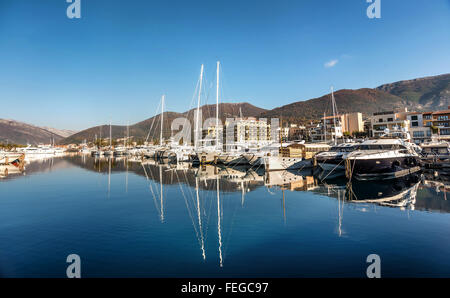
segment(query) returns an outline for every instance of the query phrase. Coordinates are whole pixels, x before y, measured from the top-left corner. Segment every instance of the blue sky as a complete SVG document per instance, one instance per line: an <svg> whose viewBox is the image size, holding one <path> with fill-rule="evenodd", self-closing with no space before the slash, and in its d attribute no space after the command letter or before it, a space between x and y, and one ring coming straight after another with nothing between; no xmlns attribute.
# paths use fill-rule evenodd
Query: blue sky
<svg viewBox="0 0 450 298"><path fill-rule="evenodd" d="M82 129L112 121L116 124L134 123L153 116L161 95L166 93L167 110L182 112L190 108L201 65L205 63L205 73L208 89L214 81L215 61L220 60L223 66L223 102L248 102L264 108L271 108L324 95L333 84L335 89L373 87L395 81L450 72L450 0L381 0L381 19L370 19L366 17L367 0L326 1L288 0L271 1L263 0L213 0L205 1L165 0L157 1L81 0L81 19L68 19L66 15L66 0L0 0L0 107L0 117L23 121L34 124L69 129ZM212 89L207 103L214 103Z"/></svg>

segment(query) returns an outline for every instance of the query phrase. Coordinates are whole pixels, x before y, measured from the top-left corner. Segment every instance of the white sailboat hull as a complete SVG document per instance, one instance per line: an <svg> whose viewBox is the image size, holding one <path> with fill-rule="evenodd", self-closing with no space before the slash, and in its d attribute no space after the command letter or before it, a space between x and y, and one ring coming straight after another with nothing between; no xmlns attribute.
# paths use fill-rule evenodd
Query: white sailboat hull
<svg viewBox="0 0 450 298"><path fill-rule="evenodd" d="M303 169L310 168L313 166L311 160L304 160L301 158L294 158L274 156L269 156L264 158L264 163L266 171L271 171L294 170L299 170Z"/></svg>

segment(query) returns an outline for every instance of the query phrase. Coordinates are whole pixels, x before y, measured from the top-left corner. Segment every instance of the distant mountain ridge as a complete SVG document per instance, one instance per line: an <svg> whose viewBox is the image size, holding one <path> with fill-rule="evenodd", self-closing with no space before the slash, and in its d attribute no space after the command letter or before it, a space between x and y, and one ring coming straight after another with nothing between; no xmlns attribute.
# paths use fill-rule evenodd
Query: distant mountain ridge
<svg viewBox="0 0 450 298"><path fill-rule="evenodd" d="M60 136L64 138L66 138L78 132L79 131L63 129L59 129L48 127L40 127L50 132Z"/></svg>
<svg viewBox="0 0 450 298"><path fill-rule="evenodd" d="M389 84L382 85L376 88L376 89L384 91L402 98L409 103L416 105L417 109L446 109L450 104L450 73L441 75L401 81Z"/></svg>
<svg viewBox="0 0 450 298"><path fill-rule="evenodd" d="M355 90L345 89L339 90L334 93L339 113L361 112L365 115L370 115L375 112L407 108L412 111L446 109L450 104L450 74L439 75L396 82L382 85L376 88L363 88ZM285 122L304 123L314 119L319 120L324 114L331 115L331 93L326 95L304 101L299 101L269 110L263 109L248 103L221 103L219 107L220 117L223 121L227 118L239 117L241 113L245 117L282 118ZM85 140L93 141L95 137L109 138L109 125L96 126L76 133L69 131L38 127L16 121L1 119L0 124L0 142L28 143L48 143L51 138L62 144L80 143ZM159 139L160 127L160 114L129 126L129 135L141 139ZM171 136L170 124L174 119L182 117L188 118L193 126L195 108L182 113L172 112L164 112L163 134L165 139ZM113 125L112 130L112 135L115 139L125 137L127 130L126 126ZM215 104L202 106L203 120L215 116Z"/></svg>
<svg viewBox="0 0 450 298"><path fill-rule="evenodd" d="M380 111L404 109L419 111L423 110L446 109L450 102L450 74L441 75L402 81L382 85L376 88L363 88L355 90L345 89L339 90L334 93L339 113L347 113L360 112L367 116ZM281 118L288 122L302 123L323 117L324 113L331 115L331 93L322 96L304 101L299 101L270 110L266 110L247 103L222 103L219 107L220 117L223 121L227 118L240 116L241 110L244 117ZM160 125L159 120L160 114L129 127L130 135L139 138L145 138L149 135L154 138L159 138ZM84 130L61 141L65 144L81 142L85 139L92 140L101 133L103 137L109 137L109 126L105 125ZM168 112L164 114L164 138L171 137L170 125L171 121L179 117L187 117L193 123L195 108L183 113ZM215 116L215 104L202 106L203 119ZM113 138L123 137L126 132L126 126L113 126ZM150 127L154 121L154 124L149 134Z"/></svg>
<svg viewBox="0 0 450 298"><path fill-rule="evenodd" d="M405 107L411 108L415 107L399 97L376 89L362 88L364 89L353 90L345 89L334 92L338 113L347 113L360 112L367 115L380 111L397 109ZM296 122L301 122L309 120L320 119L325 114L330 115L332 110L331 105L331 93L321 97L312 99L305 101L300 101L271 110L261 114L260 116L268 118L281 117L283 121Z"/></svg>
<svg viewBox="0 0 450 298"><path fill-rule="evenodd" d="M57 142L70 135L73 131L65 130L60 130L52 128L46 128L40 127L25 123L13 120L7 119L0 119L0 143L27 144L38 144L43 143L47 144L53 142Z"/></svg>
<svg viewBox="0 0 450 298"><path fill-rule="evenodd" d="M220 117L223 121L227 118L239 117L241 113L245 117L257 117L266 110L252 105L248 103L221 103L219 106ZM160 129L160 114L153 117L129 126L129 136L132 137L146 140L148 135L150 139L159 139ZM101 125L81 131L59 142L62 144L81 143L85 140L92 141L96 138L109 138L109 125ZM192 109L183 113L171 112L164 112L163 135L165 139L171 136L171 122L177 118L185 118L189 119L193 130L195 109ZM202 115L202 119L215 118L216 114L216 105L205 105L201 107ZM126 136L128 127L124 126L113 125L111 130L113 139L122 138Z"/></svg>

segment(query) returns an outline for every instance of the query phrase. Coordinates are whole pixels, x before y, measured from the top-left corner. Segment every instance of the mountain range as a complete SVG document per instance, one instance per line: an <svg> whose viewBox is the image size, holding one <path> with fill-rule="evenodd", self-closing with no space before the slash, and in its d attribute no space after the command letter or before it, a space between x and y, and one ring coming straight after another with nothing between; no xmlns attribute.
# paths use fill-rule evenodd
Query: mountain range
<svg viewBox="0 0 450 298"><path fill-rule="evenodd" d="M267 110L259 108L248 103L219 103L220 118L223 122L227 118L239 117L241 114L246 117L257 117ZM159 139L160 130L161 125L160 120L160 114L128 127L129 136L140 139ZM79 143L85 140L92 141L96 138L109 138L110 133L110 129L109 125L103 125L90 128L79 132L59 142L63 144ZM173 120L180 118L185 118L189 120L192 126L194 122L195 108L183 113L169 112L164 112L163 129L163 134L165 138L171 136L171 130L170 126ZM111 127L112 139L123 138L127 133L127 127L114 125ZM206 105L202 107L202 119L213 118L216 114L216 105ZM195 128L191 126L191 131Z"/></svg>
<svg viewBox="0 0 450 298"><path fill-rule="evenodd" d="M396 82L382 85L376 88L363 88L354 90L344 89L334 92L338 113L344 113L361 112L367 116L375 112L407 108L411 111L417 111L445 109L450 105L450 74L434 76ZM227 118L242 116L247 117L282 118L284 122L305 123L312 120L318 120L325 114L331 115L331 93L320 97L307 100L302 100L270 110L263 109L248 103L223 103L219 105L220 117L223 121ZM42 128L23 124L19 125L5 124L8 120L0 120L0 142L4 142L6 138L15 143L36 142L48 142L51 137L61 144L79 143L85 140L92 141L96 137L109 138L109 125L96 126L76 133L69 131L64 135L64 131ZM130 126L129 127L129 135L139 139L154 138L159 138L160 126L160 114ZM185 117L193 124L195 108L182 113L172 112L164 112L163 134L165 138L171 136L170 124L175 118ZM127 127L114 125L112 129L112 138L123 138L127 132ZM215 105L207 105L202 107L203 119L215 116Z"/></svg>
<svg viewBox="0 0 450 298"><path fill-rule="evenodd" d="M5 119L0 119L0 143L27 144L38 144L43 143L47 144L53 142L58 142L70 136L77 131L65 130L61 130L53 128L45 127L40 127L25 123L13 120Z"/></svg>

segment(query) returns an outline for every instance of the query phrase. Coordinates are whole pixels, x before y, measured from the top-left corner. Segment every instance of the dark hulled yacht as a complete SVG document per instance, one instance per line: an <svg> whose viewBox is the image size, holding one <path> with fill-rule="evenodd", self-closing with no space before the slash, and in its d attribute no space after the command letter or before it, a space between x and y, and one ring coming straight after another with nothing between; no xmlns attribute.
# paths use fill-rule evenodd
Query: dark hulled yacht
<svg viewBox="0 0 450 298"><path fill-rule="evenodd" d="M315 157L317 166L321 168L324 171L345 171L345 164L343 158L351 152L355 150L357 143L344 143L332 147L329 151L318 153Z"/></svg>
<svg viewBox="0 0 450 298"><path fill-rule="evenodd" d="M366 141L356 146L355 151L348 154L345 159L346 174L348 178L355 178L359 180L388 179L397 178L420 170L420 157L411 143L401 139L383 138Z"/></svg>

